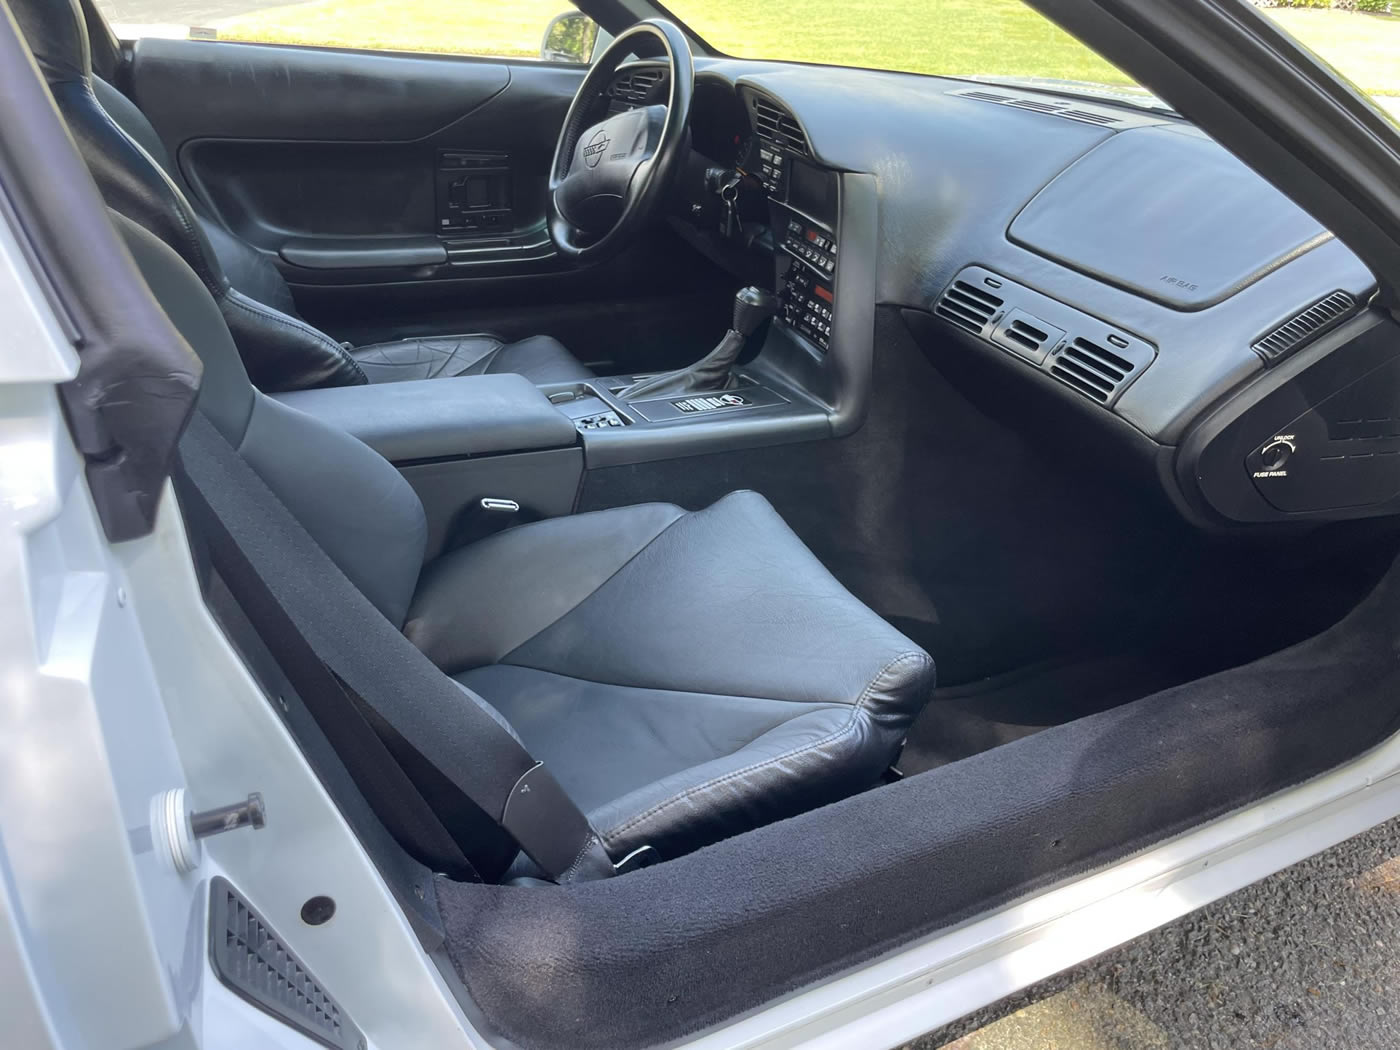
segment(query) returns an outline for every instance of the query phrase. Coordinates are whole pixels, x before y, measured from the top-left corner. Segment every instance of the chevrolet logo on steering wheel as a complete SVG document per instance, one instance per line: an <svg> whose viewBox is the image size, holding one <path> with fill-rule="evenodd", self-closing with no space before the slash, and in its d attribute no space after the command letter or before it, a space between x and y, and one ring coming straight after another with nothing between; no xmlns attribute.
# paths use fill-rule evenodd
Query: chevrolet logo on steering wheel
<svg viewBox="0 0 1400 1050"><path fill-rule="evenodd" d="M584 148L583 155L586 165L591 168L596 167L609 147L611 141L603 130L599 130Z"/></svg>

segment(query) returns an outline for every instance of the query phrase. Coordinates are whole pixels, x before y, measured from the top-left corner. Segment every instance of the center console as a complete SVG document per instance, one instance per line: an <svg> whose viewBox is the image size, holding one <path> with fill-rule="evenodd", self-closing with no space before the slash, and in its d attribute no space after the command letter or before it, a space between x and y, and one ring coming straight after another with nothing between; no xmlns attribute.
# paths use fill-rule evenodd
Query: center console
<svg viewBox="0 0 1400 1050"><path fill-rule="evenodd" d="M765 151L777 157L775 175L765 178L779 252L776 273L784 323L805 337L824 354L830 348L836 303L834 291L838 253L836 228L839 220L839 176L833 172L779 150Z"/></svg>
<svg viewBox="0 0 1400 1050"><path fill-rule="evenodd" d="M753 255L731 318L714 317L715 350L687 368L658 376L620 375L538 386L517 375L490 375L278 394L276 399L342 428L382 452L418 492L427 514L429 557L521 521L572 513L584 478L594 472L674 459L681 474L687 458L847 436L863 423L869 399L875 323L877 194L874 176L826 168L790 112L774 117L778 101L756 92L747 101L755 135L741 158L710 191L732 210L720 228L742 238ZM490 181L499 175L492 157L455 158L440 187L449 213L444 228L470 229L471 217L501 210ZM743 183L751 194L736 211L735 187Z"/></svg>
<svg viewBox="0 0 1400 1050"><path fill-rule="evenodd" d="M582 440L588 469L842 435L860 424L867 403L874 328L875 185L872 177L824 167L796 117L772 96L740 88L754 134L734 169L707 169L703 182L718 204L696 209L702 223L711 223L718 212L720 236L735 236L772 254L771 282L761 286L777 296L777 310L757 349L752 340L722 388L666 395L631 394L638 376L620 376L543 388L558 409L573 420ZM765 207L736 198L738 185L763 195ZM722 321L716 317L715 339L723 335Z"/></svg>

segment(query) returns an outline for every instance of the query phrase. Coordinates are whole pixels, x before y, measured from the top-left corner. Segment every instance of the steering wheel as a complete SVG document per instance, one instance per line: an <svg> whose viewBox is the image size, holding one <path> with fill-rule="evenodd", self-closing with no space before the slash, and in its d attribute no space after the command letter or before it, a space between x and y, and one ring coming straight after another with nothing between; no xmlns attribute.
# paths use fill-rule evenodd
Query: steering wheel
<svg viewBox="0 0 1400 1050"><path fill-rule="evenodd" d="M577 261L597 261L620 250L659 210L686 147L694 80L692 56L685 36L675 24L661 19L649 19L635 24L616 37L586 75L573 100L561 130L550 172L546 219L551 239L559 254ZM635 108L590 125L619 65L637 49L643 36L660 42L669 66L668 103Z"/></svg>

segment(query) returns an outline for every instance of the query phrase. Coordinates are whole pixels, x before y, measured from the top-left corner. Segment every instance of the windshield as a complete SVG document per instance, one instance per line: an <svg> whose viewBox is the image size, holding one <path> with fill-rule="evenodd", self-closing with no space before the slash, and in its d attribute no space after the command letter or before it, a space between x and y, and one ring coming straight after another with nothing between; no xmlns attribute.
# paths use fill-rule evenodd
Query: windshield
<svg viewBox="0 0 1400 1050"><path fill-rule="evenodd" d="M715 49L734 57L796 61L942 75L1056 79L1119 87L1134 87L1133 80L1019 0L843 0L785 0L756 4L748 0L667 0L667 7Z"/></svg>
<svg viewBox="0 0 1400 1050"><path fill-rule="evenodd" d="M1072 82L1059 87L1139 101L1152 99L1132 79L1019 0L767 0L666 0L666 6L716 50L735 57L794 61L1006 81ZM1393 113L1400 110L1400 9L1400 0L1314 0L1307 6L1262 6L1256 8Z"/></svg>

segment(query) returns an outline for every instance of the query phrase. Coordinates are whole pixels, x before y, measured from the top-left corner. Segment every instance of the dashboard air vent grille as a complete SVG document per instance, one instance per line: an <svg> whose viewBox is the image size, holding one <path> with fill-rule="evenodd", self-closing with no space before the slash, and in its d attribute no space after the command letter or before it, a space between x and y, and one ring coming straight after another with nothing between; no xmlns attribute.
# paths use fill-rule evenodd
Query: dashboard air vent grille
<svg viewBox="0 0 1400 1050"><path fill-rule="evenodd" d="M1049 337L1049 333L1021 319L1015 319L1007 326L1003 333L1004 337L1020 345L1033 353L1038 352Z"/></svg>
<svg viewBox="0 0 1400 1050"><path fill-rule="evenodd" d="M1304 344L1352 313L1356 306L1356 300L1347 292L1338 290L1297 314L1252 344L1253 350L1270 363Z"/></svg>
<svg viewBox="0 0 1400 1050"><path fill-rule="evenodd" d="M1136 367L1133 363L1097 344L1082 338L1075 338L1051 364L1050 373L1062 382L1101 403L1107 403L1121 386L1131 377Z"/></svg>
<svg viewBox="0 0 1400 1050"><path fill-rule="evenodd" d="M1012 98L1005 101L1004 105L1045 113L1062 113L1065 107L1060 104L1029 98Z"/></svg>
<svg viewBox="0 0 1400 1050"><path fill-rule="evenodd" d="M633 107L646 101L652 89L664 79L664 70L657 68L641 68L623 72L616 77L609 88L609 93L612 98L625 104L629 107Z"/></svg>
<svg viewBox="0 0 1400 1050"><path fill-rule="evenodd" d="M1157 358L1157 347L1143 339L984 267L972 264L961 269L932 307L934 315L1049 375L1068 388L1110 409Z"/></svg>
<svg viewBox="0 0 1400 1050"><path fill-rule="evenodd" d="M935 305L935 313L969 331L979 335L1004 303L1001 298L963 280L955 280Z"/></svg>
<svg viewBox="0 0 1400 1050"><path fill-rule="evenodd" d="M809 155L809 148L805 133L794 117L775 104L765 99L754 97L752 105L756 131L758 136L799 155Z"/></svg>
<svg viewBox="0 0 1400 1050"><path fill-rule="evenodd" d="M1120 118L1105 113L1073 108L1059 111L1059 115L1066 118L1102 125L1112 125L1120 122Z"/></svg>
<svg viewBox="0 0 1400 1050"><path fill-rule="evenodd" d="M1111 108L1091 108L1084 105L1028 94L992 91L981 89L967 89L950 92L955 95L1008 107L1042 113L1100 126L1114 126L1158 122L1146 114L1140 115L1114 112Z"/></svg>
<svg viewBox="0 0 1400 1050"><path fill-rule="evenodd" d="M978 90L967 90L958 93L965 97L997 103L1005 103L1011 100L1010 96L988 91Z"/></svg>

